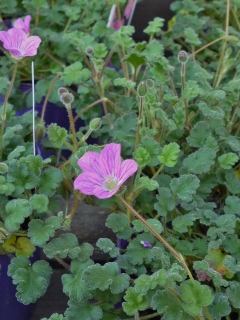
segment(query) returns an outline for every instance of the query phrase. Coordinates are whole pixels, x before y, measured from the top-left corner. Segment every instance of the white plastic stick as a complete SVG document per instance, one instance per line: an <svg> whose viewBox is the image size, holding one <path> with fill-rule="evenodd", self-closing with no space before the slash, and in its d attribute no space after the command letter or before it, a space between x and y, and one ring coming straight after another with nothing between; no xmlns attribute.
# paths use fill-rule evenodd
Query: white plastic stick
<svg viewBox="0 0 240 320"><path fill-rule="evenodd" d="M31 65L32 81L32 108L33 116L32 120L33 126L32 125L33 129L33 153L35 157L36 153L35 138L35 93L34 76L34 64L33 60Z"/></svg>

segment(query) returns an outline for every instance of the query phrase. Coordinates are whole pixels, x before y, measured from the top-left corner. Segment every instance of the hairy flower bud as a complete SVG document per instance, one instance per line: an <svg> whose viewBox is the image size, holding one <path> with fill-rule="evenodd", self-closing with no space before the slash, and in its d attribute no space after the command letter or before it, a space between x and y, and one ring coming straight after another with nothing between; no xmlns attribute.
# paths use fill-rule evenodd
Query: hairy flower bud
<svg viewBox="0 0 240 320"><path fill-rule="evenodd" d="M147 87L145 83L144 82L140 82L137 88L137 92L139 96L140 97L144 97L146 95L147 91Z"/></svg>
<svg viewBox="0 0 240 320"><path fill-rule="evenodd" d="M185 64L186 62L187 64L188 58L188 54L184 51L180 51L178 55L178 61Z"/></svg>
<svg viewBox="0 0 240 320"><path fill-rule="evenodd" d="M68 93L68 90L64 87L60 87L58 90L58 94L60 98L63 93Z"/></svg>
<svg viewBox="0 0 240 320"><path fill-rule="evenodd" d="M153 88L154 86L154 81L152 79L148 79L146 82L147 87L149 88Z"/></svg>
<svg viewBox="0 0 240 320"><path fill-rule="evenodd" d="M74 99L74 98L73 94L72 94L68 92L64 92L60 97L60 99L65 106L71 105L73 103Z"/></svg>
<svg viewBox="0 0 240 320"><path fill-rule="evenodd" d="M9 172L8 171L8 165L6 163L2 162L0 162L0 174L3 173Z"/></svg>
<svg viewBox="0 0 240 320"><path fill-rule="evenodd" d="M102 122L101 118L95 118L91 120L89 126L92 131L97 130L101 127L102 123Z"/></svg>
<svg viewBox="0 0 240 320"><path fill-rule="evenodd" d="M93 49L90 45L88 48L87 46L85 53L87 54L85 55L92 56L94 50Z"/></svg>
<svg viewBox="0 0 240 320"><path fill-rule="evenodd" d="M45 133L45 126L41 123L37 125L35 131L35 136L37 141L42 139Z"/></svg>

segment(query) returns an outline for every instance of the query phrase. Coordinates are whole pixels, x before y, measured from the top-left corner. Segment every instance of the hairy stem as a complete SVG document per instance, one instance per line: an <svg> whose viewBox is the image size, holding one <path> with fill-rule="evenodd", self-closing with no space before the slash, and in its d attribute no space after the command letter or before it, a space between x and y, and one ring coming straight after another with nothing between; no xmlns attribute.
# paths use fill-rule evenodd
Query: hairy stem
<svg viewBox="0 0 240 320"><path fill-rule="evenodd" d="M14 66L12 77L10 84L5 97L3 107L2 115L2 119L0 135L0 162L2 159L2 155L3 149L2 151L4 130L5 129L6 113L7 105L10 94L16 77L17 71L17 63L15 63Z"/></svg>

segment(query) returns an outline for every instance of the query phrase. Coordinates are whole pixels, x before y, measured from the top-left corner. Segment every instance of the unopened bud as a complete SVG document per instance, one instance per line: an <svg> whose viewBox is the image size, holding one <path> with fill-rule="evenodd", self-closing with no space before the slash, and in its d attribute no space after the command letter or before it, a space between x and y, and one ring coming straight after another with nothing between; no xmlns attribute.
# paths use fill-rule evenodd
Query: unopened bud
<svg viewBox="0 0 240 320"><path fill-rule="evenodd" d="M147 87L149 88L153 88L154 86L154 81L152 79L148 79L146 82Z"/></svg>
<svg viewBox="0 0 240 320"><path fill-rule="evenodd" d="M185 64L186 62L187 64L188 58L188 54L184 51L180 51L178 55L178 61Z"/></svg>
<svg viewBox="0 0 240 320"><path fill-rule="evenodd" d="M94 50L93 49L90 45L88 48L87 46L85 53L86 51L86 55L91 56L92 56Z"/></svg>
<svg viewBox="0 0 240 320"><path fill-rule="evenodd" d="M140 97L144 97L146 95L147 91L147 87L145 83L144 82L140 82L140 83L137 88L137 92L139 96Z"/></svg>
<svg viewBox="0 0 240 320"><path fill-rule="evenodd" d="M89 126L92 131L97 130L101 127L102 123L102 122L101 118L95 118L91 120Z"/></svg>
<svg viewBox="0 0 240 320"><path fill-rule="evenodd" d="M43 137L45 133L45 126L41 123L36 126L35 135L37 141L41 140Z"/></svg>
<svg viewBox="0 0 240 320"><path fill-rule="evenodd" d="M66 92L64 93L60 96L60 99L65 106L71 105L73 103L74 99L74 97L72 93Z"/></svg>
<svg viewBox="0 0 240 320"><path fill-rule="evenodd" d="M8 165L6 163L2 162L0 164L0 174L3 173L9 172L8 171Z"/></svg>
<svg viewBox="0 0 240 320"><path fill-rule="evenodd" d="M58 94L60 98L63 93L68 93L68 90L66 88L62 87L61 86L58 90Z"/></svg>

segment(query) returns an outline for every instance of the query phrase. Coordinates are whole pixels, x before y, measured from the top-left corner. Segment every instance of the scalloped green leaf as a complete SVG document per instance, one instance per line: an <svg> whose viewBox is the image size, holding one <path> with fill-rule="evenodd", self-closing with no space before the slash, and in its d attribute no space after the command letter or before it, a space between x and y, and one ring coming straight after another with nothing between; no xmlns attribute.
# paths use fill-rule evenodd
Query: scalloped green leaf
<svg viewBox="0 0 240 320"><path fill-rule="evenodd" d="M106 238L99 238L96 244L103 252L108 253L113 259L113 257L117 257L119 254L119 249L115 247L115 245L110 239Z"/></svg>
<svg viewBox="0 0 240 320"><path fill-rule="evenodd" d="M125 302L122 303L123 309L126 313L126 314L130 316L135 314L137 310L141 311L146 310L148 306L147 296L139 294L134 288L130 287L131 288L128 288L124 297Z"/></svg>
<svg viewBox="0 0 240 320"><path fill-rule="evenodd" d="M36 302L38 298L40 298L46 291L50 281L50 277L52 273L52 269L47 262L43 260L35 262L32 266L29 263L29 259L22 257L17 257L12 259L8 269L8 275L13 277L13 283L17 285L17 292L16 296L19 302L27 305L28 304Z"/></svg>
<svg viewBox="0 0 240 320"><path fill-rule="evenodd" d="M182 175L178 178L173 178L170 184L170 187L173 193L180 199L186 201L191 201L192 197L196 192L196 191L200 184L200 183L199 179L194 175L190 174L188 175Z"/></svg>
<svg viewBox="0 0 240 320"><path fill-rule="evenodd" d="M209 286L205 285L201 285L198 281L194 280L186 280L185 282L181 283L180 287L181 297L184 302L183 303L183 307L185 311L189 314L193 316L198 316L201 312L203 307L205 307L209 305L213 302L213 298L214 298L211 290Z"/></svg>
<svg viewBox="0 0 240 320"><path fill-rule="evenodd" d="M158 193L156 196L158 202L154 204L154 208L156 209L158 214L162 216L166 216L168 212L172 211L175 207L176 204L173 196L169 188L160 187L159 189L158 187Z"/></svg>
<svg viewBox="0 0 240 320"><path fill-rule="evenodd" d="M65 314L67 318L67 320L75 320L79 318L79 315L81 315L81 320L98 320L102 319L103 315L102 309L98 306L94 306L90 304L87 302L77 303L76 301L70 300L68 303L69 306L65 312Z"/></svg>
<svg viewBox="0 0 240 320"><path fill-rule="evenodd" d="M180 148L178 144L174 142L172 142L167 145L164 146L162 153L160 156L158 156L159 161L168 167L174 167L176 164L177 163L180 150Z"/></svg>
<svg viewBox="0 0 240 320"><path fill-rule="evenodd" d="M48 126L47 132L49 139L54 147L59 148L62 146L66 139L68 135L68 133L66 129L57 125L56 123L52 123L52 124Z"/></svg>
<svg viewBox="0 0 240 320"><path fill-rule="evenodd" d="M68 256L72 259L77 258L81 250L79 246L78 240L76 236L75 235L70 233L65 233L67 234L62 234L57 238L55 238L43 247L43 250L47 257L52 258L56 255L60 257L61 258L65 258Z"/></svg>
<svg viewBox="0 0 240 320"><path fill-rule="evenodd" d="M224 154L218 157L218 161L220 165L223 169L231 169L234 164L239 160L239 157L234 153L230 152L225 154Z"/></svg>
<svg viewBox="0 0 240 320"><path fill-rule="evenodd" d="M202 174L208 172L213 164L214 164L214 159L216 155L215 151L209 148L205 147L203 147L193 153L192 153L184 159L183 164L185 168L187 168L190 173L198 174Z"/></svg>
<svg viewBox="0 0 240 320"><path fill-rule="evenodd" d="M21 224L24 222L25 218L29 217L32 212L31 208L28 201L24 199L13 199L7 203L6 208L7 215L5 219L5 224L6 228L10 231L15 231L19 230Z"/></svg>
<svg viewBox="0 0 240 320"><path fill-rule="evenodd" d="M129 221L128 221L127 217L122 214L117 214L113 213L109 215L106 221L106 226L112 230L116 234L118 238L128 239L132 234L132 229L129 225Z"/></svg>
<svg viewBox="0 0 240 320"><path fill-rule="evenodd" d="M61 217L51 216L53 217L50 217L44 221L37 219L30 221L28 231L28 235L31 239L31 241L34 245L39 246L43 246L50 238L54 236L55 232L55 230L59 229L61 226Z"/></svg>

